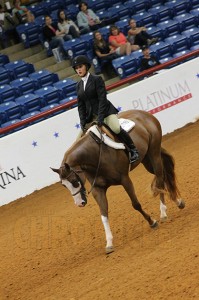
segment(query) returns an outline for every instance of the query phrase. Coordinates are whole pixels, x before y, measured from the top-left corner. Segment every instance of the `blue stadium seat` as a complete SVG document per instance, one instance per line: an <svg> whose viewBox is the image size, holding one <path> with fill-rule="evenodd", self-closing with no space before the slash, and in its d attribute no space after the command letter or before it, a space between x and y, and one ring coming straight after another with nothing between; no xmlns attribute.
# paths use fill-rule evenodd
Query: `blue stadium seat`
<svg viewBox="0 0 199 300"><path fill-rule="evenodd" d="M55 103L59 103L59 102L62 98L62 96L59 90L56 88L52 86L47 86L42 88L41 88L37 90L34 92L37 96L41 97L42 101L42 106L50 105Z"/></svg>
<svg viewBox="0 0 199 300"><path fill-rule="evenodd" d="M124 5L128 7L129 10L132 15L135 14L136 14L142 11L147 11L149 9L150 5L150 1L146 0L138 0L140 1L134 0L129 0L124 2Z"/></svg>
<svg viewBox="0 0 199 300"><path fill-rule="evenodd" d="M150 9L152 7L164 5L165 1L166 0L151 0L149 1L150 3Z"/></svg>
<svg viewBox="0 0 199 300"><path fill-rule="evenodd" d="M143 56L142 50L141 49L137 51L133 51L130 55L132 58L136 59L137 63L137 66L140 66L140 63Z"/></svg>
<svg viewBox="0 0 199 300"><path fill-rule="evenodd" d="M10 62L9 57L8 56L4 54L0 54L0 67L1 67Z"/></svg>
<svg viewBox="0 0 199 300"><path fill-rule="evenodd" d="M172 56L168 56L166 57L165 57L159 60L161 64L162 64L169 61L173 59L173 57ZM168 67L167 66L167 68L168 68Z"/></svg>
<svg viewBox="0 0 199 300"><path fill-rule="evenodd" d="M191 10L190 11L189 13L194 16L195 16L195 23L198 27L199 23L199 7Z"/></svg>
<svg viewBox="0 0 199 300"><path fill-rule="evenodd" d="M58 75L47 70L44 69L30 74L29 73L29 78L35 81L38 86L41 87L52 85L56 82L60 80L59 79Z"/></svg>
<svg viewBox="0 0 199 300"><path fill-rule="evenodd" d="M40 87L36 84L36 82L28 77L23 77L14 80L10 82L10 85L17 90L19 95L35 92L33 91Z"/></svg>
<svg viewBox="0 0 199 300"><path fill-rule="evenodd" d="M167 57L172 56L172 49L170 44L166 42L160 41L155 44L150 46L151 53L152 53L157 56L157 57L159 60L164 58Z"/></svg>
<svg viewBox="0 0 199 300"><path fill-rule="evenodd" d="M162 40L164 39L165 35L164 35L165 33L163 29L157 26L151 26L147 27L147 30L148 34L149 34L154 37L158 37Z"/></svg>
<svg viewBox="0 0 199 300"><path fill-rule="evenodd" d="M169 7L162 5L160 6L156 6L149 9L148 12L154 15L155 17L156 15L156 21L157 23L160 22L167 20L171 18L172 18L173 14L172 16L172 11Z"/></svg>
<svg viewBox="0 0 199 300"><path fill-rule="evenodd" d="M56 10L60 9L64 9L64 4L62 0L46 0L45 3L45 5L49 13L50 13Z"/></svg>
<svg viewBox="0 0 199 300"><path fill-rule="evenodd" d="M176 16L181 14L186 13L190 10L190 7L189 2L191 1L175 0L171 0L173 1L169 1L165 3L165 6L171 9L172 11L173 16Z"/></svg>
<svg viewBox="0 0 199 300"><path fill-rule="evenodd" d="M77 96L75 95L73 96L67 97L59 101L59 104L64 104L76 99L77 99ZM77 106L77 104L75 105L72 107Z"/></svg>
<svg viewBox="0 0 199 300"><path fill-rule="evenodd" d="M131 13L128 7L123 5L115 5L109 8L108 9L109 14L110 12L111 17L117 18L118 20L118 21L125 18L129 18L131 14Z"/></svg>
<svg viewBox="0 0 199 300"><path fill-rule="evenodd" d="M24 120L32 117L41 113L40 111L35 110L35 111L25 114L21 116L21 120ZM41 121L39 118L39 121L33 121L31 124Z"/></svg>
<svg viewBox="0 0 199 300"><path fill-rule="evenodd" d="M189 40L190 46L191 47L195 46L199 44L199 29L198 27L195 27L188 29L182 32L182 34L186 36Z"/></svg>
<svg viewBox="0 0 199 300"><path fill-rule="evenodd" d="M191 0L190 2L189 0L189 4L191 8L192 9L199 8L199 1L197 0Z"/></svg>
<svg viewBox="0 0 199 300"><path fill-rule="evenodd" d="M87 52L90 48L90 46L88 42L82 39L76 38L78 39L74 39L64 42L64 49L67 54L69 58L70 59L71 59L76 56L81 55L86 55Z"/></svg>
<svg viewBox="0 0 199 300"><path fill-rule="evenodd" d="M94 37L93 36L93 32L88 32L90 33L83 34L81 35L81 39L87 42L90 46L91 47L93 47L93 41Z"/></svg>
<svg viewBox="0 0 199 300"><path fill-rule="evenodd" d="M62 93L63 98L71 96L76 95L76 88L77 82L70 78L65 78L67 79L61 80L53 84L53 86L57 88L57 89L60 90L61 95Z"/></svg>
<svg viewBox="0 0 199 300"><path fill-rule="evenodd" d="M73 19L71 20L76 21L76 18L79 11L78 5L74 4L74 0L73 3L69 5L65 6L66 8L67 6L67 14L68 18Z"/></svg>
<svg viewBox="0 0 199 300"><path fill-rule="evenodd" d="M102 35L105 40L108 40L108 38L110 34L110 25L106 25L108 26L105 26L99 29L99 31L100 31Z"/></svg>
<svg viewBox="0 0 199 300"><path fill-rule="evenodd" d="M23 107L23 112L25 113L29 113L40 109L44 104L42 101L42 98L35 94L31 93L15 98L15 102Z"/></svg>
<svg viewBox="0 0 199 300"><path fill-rule="evenodd" d="M157 18L151 13L150 13L143 11L144 12L140 12L136 14L131 17L133 20L134 18L136 22L138 27L143 26L155 26L157 22Z"/></svg>
<svg viewBox="0 0 199 300"><path fill-rule="evenodd" d="M16 119L20 119L23 113L23 109L22 109L21 105L18 104L13 101L9 101L11 102L7 102L0 104L0 112L1 118L0 116L1 122L1 123L9 121Z"/></svg>
<svg viewBox="0 0 199 300"><path fill-rule="evenodd" d="M4 84L6 85L1 85L0 88L0 103L11 102L9 101L14 101L17 96L19 95L17 89L16 91L15 87L10 86L9 84Z"/></svg>
<svg viewBox="0 0 199 300"><path fill-rule="evenodd" d="M3 67L0 67L0 85L7 84L11 83L10 82L13 78L11 73Z"/></svg>
<svg viewBox="0 0 199 300"><path fill-rule="evenodd" d="M115 21L115 25L120 29L120 31L124 33L124 35L127 35L128 31L130 28L129 23L129 19L126 18L121 20L116 22Z"/></svg>
<svg viewBox="0 0 199 300"><path fill-rule="evenodd" d="M42 28L43 27L45 23L45 19L44 15L42 15L37 17L36 16L34 23L35 21L35 25L36 24L41 27L39 28ZM40 37L39 38L40 40Z"/></svg>
<svg viewBox="0 0 199 300"><path fill-rule="evenodd" d="M47 105L39 110L42 112L44 112L52 109L59 106L60 105L56 103L52 103L54 104ZM63 111L60 111L52 113L50 115L45 118L50 118L48 117L53 116L61 113Z"/></svg>
<svg viewBox="0 0 199 300"><path fill-rule="evenodd" d="M18 60L18 61L11 62L4 65L5 69L9 70L10 73L13 78L27 77L29 74L34 72L35 70L33 64L27 63L26 62L22 60Z"/></svg>
<svg viewBox="0 0 199 300"><path fill-rule="evenodd" d="M5 128L12 125L17 123L21 121L20 119L13 119L15 120L8 121L4 123L1 124L1 128ZM13 130L9 132L9 133L17 131L21 129L22 128L17 128Z"/></svg>
<svg viewBox="0 0 199 300"><path fill-rule="evenodd" d="M89 0L91 1L87 1L89 8L91 8L96 14L98 11L105 10L109 7L109 5L108 1L104 0Z"/></svg>
<svg viewBox="0 0 199 300"><path fill-rule="evenodd" d="M178 52L173 54L173 58L176 58L186 54L190 52L190 50L183 50ZM191 57L191 59L192 59L192 58Z"/></svg>
<svg viewBox="0 0 199 300"><path fill-rule="evenodd" d="M180 34L181 32L181 28L179 22L176 20L166 20L162 22L159 22L157 25L158 29L159 28L164 32L163 34L164 38L165 38L172 35L176 34Z"/></svg>
<svg viewBox="0 0 199 300"><path fill-rule="evenodd" d="M173 19L179 22L181 27L181 31L183 31L187 29L194 27L192 26L197 26L197 22L195 16L189 13L185 13L174 17Z"/></svg>
<svg viewBox="0 0 199 300"><path fill-rule="evenodd" d="M25 48L28 48L35 45L40 43L39 34L41 30L41 27L36 23L24 23L26 24L21 24L16 27L16 30L19 36L21 41L24 45Z"/></svg>
<svg viewBox="0 0 199 300"><path fill-rule="evenodd" d="M174 35L167 38L165 40L166 43L170 44L171 48L172 48L172 52L173 54L179 52L183 50L186 50L190 48L189 40L185 35L181 34L176 34L178 35Z"/></svg>
<svg viewBox="0 0 199 300"><path fill-rule="evenodd" d="M40 16L44 16L48 14L48 12L49 14L48 9L45 3L43 2L39 2L41 3L30 5L28 6L29 10L34 14L35 18L36 18Z"/></svg>
<svg viewBox="0 0 199 300"><path fill-rule="evenodd" d="M137 72L138 65L137 64L137 59L132 56L123 56L118 58L117 58L112 61L112 64L116 72L119 76L121 79L136 74Z"/></svg>

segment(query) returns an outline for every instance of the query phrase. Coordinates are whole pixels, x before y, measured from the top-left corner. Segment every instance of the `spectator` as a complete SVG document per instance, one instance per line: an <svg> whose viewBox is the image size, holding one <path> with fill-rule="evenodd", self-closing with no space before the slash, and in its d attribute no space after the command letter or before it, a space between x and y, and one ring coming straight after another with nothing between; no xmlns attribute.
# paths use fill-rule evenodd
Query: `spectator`
<svg viewBox="0 0 199 300"><path fill-rule="evenodd" d="M109 78L110 77L115 76L115 72L111 62L114 59L118 57L118 56L112 46L110 46L108 42L106 42L102 35L99 31L95 31L97 32L94 32L94 39L93 43L94 51L98 58L102 68L102 72L106 72Z"/></svg>
<svg viewBox="0 0 199 300"><path fill-rule="evenodd" d="M59 10L57 15L58 17L58 27L60 31L65 33L65 34L69 35L73 38L78 38L80 35L80 31L76 24L71 20L69 20L65 14L64 10L60 9L62 10Z"/></svg>
<svg viewBox="0 0 199 300"><path fill-rule="evenodd" d="M13 16L17 16L15 17L17 18L19 23L27 23L34 22L35 18L31 11L30 11L25 7L27 6L21 5L21 4L20 0L13 0L14 9L12 10Z"/></svg>
<svg viewBox="0 0 199 300"><path fill-rule="evenodd" d="M128 32L128 40L131 44L132 45L137 45L141 48L145 45L151 46L150 45L155 43L160 39L157 37L153 37L149 34L147 32L147 28L143 26L144 27L137 27L136 22L133 18L129 22L130 28Z"/></svg>
<svg viewBox="0 0 199 300"><path fill-rule="evenodd" d="M88 4L85 2L81 2L79 5L79 12L77 15L77 22L80 29L81 33L87 33L91 31L92 30L96 30L101 22L98 16L92 10L88 8Z"/></svg>
<svg viewBox="0 0 199 300"><path fill-rule="evenodd" d="M118 27L114 25L113 24L110 28L110 32L109 41L110 45L112 46L115 51L115 53L119 56L125 55L129 55L132 51L137 50L140 48L136 45L131 45L127 40L127 39L123 33L121 32L120 31Z"/></svg>
<svg viewBox="0 0 199 300"><path fill-rule="evenodd" d="M64 46L63 48L64 41L71 39L71 37L67 35L66 35L64 31L59 31L56 25L52 23L52 20L50 16L46 14L45 19L45 24L43 28L43 33L45 40L47 40L49 42L50 46L53 50L55 48L59 48L59 49L63 56L65 56L65 55Z"/></svg>
<svg viewBox="0 0 199 300"><path fill-rule="evenodd" d="M4 48L6 48L8 46L10 38L11 39L13 39L15 43L19 42L18 36L15 29L16 25L14 20L10 13L6 12L1 4L0 5L0 37L3 49Z"/></svg>
<svg viewBox="0 0 199 300"><path fill-rule="evenodd" d="M149 69L158 65L160 65L160 63L158 59L153 55L150 54L150 50L148 46L143 46L142 49L143 54L143 58L141 60L141 66L140 70L143 71Z"/></svg>

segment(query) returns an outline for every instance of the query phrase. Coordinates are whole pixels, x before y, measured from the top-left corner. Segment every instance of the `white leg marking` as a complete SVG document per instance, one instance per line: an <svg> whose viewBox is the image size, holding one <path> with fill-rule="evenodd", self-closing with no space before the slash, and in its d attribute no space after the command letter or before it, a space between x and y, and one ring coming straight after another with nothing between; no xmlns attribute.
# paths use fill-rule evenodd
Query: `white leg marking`
<svg viewBox="0 0 199 300"><path fill-rule="evenodd" d="M166 205L164 205L160 200L160 218L162 219L166 219L167 217L166 211L167 209Z"/></svg>
<svg viewBox="0 0 199 300"><path fill-rule="evenodd" d="M107 241L106 247L111 247L113 246L112 242L113 238L112 233L110 227L108 218L104 216L101 216L102 221L105 231L106 239L106 243Z"/></svg>

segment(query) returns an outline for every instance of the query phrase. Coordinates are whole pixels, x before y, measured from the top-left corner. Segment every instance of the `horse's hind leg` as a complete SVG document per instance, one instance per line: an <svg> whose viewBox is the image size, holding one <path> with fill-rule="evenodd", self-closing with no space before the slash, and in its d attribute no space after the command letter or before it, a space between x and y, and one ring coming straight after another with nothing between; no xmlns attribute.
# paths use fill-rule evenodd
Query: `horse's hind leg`
<svg viewBox="0 0 199 300"><path fill-rule="evenodd" d="M108 254L114 251L113 242L112 244L113 238L108 218L108 202L106 196L106 189L95 187L94 186L92 193L99 206L100 209L102 222L104 227L106 238L106 249L105 247L106 254Z"/></svg>
<svg viewBox="0 0 199 300"><path fill-rule="evenodd" d="M164 190L164 188L163 169L162 163L160 155L154 159L146 157L145 158L142 163L148 172L155 175L155 177L152 183L152 189L155 197L159 192L160 200L160 218L163 222L164 221L167 219L167 215L166 211L167 209L165 201L164 193L162 192L160 192Z"/></svg>
<svg viewBox="0 0 199 300"><path fill-rule="evenodd" d="M127 175L124 179L123 177L122 184L123 186L130 198L133 206L135 210L139 211L148 222L151 227L153 228L157 226L157 221L152 219L142 208L140 203L139 202L135 193L134 187L132 182L128 176Z"/></svg>

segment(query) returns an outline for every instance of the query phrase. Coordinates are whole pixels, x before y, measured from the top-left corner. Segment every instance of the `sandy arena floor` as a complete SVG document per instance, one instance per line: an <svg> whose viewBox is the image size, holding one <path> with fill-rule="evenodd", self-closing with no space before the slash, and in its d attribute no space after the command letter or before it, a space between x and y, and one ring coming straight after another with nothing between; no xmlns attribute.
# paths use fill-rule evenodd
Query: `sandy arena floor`
<svg viewBox="0 0 199 300"><path fill-rule="evenodd" d="M171 201L167 201L168 220L163 223L159 222L158 230L152 230L138 212L134 211L128 198L121 186L110 188L108 194L110 210L110 222L114 237L115 252L109 255L105 255L105 238L98 207L93 198L89 195L87 207L79 208L75 206L69 192L58 183L4 206L0 207L0 249L1 263L0 300L10 299L39 300L121 300L125 299L134 300L139 299L166 300L170 299L177 300L199 299L199 121L164 137L163 146L174 156L176 163L176 172L181 193L186 205L185 210L179 210ZM130 174L139 199L144 209L159 221L159 200L151 197L150 190L151 176L141 165Z"/></svg>

